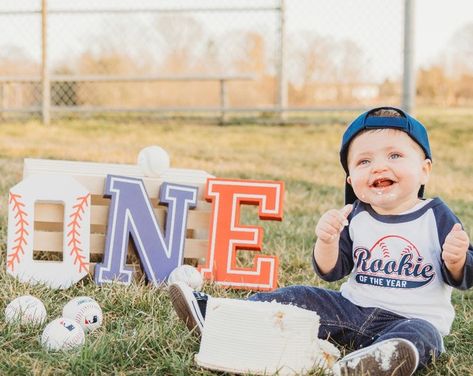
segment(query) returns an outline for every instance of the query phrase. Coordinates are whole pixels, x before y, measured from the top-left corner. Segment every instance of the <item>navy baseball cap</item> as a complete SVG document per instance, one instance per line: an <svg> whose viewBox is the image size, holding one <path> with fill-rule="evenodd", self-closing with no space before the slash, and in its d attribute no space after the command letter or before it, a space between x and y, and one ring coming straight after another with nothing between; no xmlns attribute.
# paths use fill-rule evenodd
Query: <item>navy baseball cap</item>
<svg viewBox="0 0 473 376"><path fill-rule="evenodd" d="M428 135L425 127L417 120L399 108L391 107L380 107L369 110L357 117L348 127L343 136L340 151L340 161L347 175L349 174L347 160L349 146L351 142L362 130L369 129L381 129L386 128L397 129L406 132L423 150L427 159L432 160L432 156L429 143ZM357 198L350 184L346 181L345 190L345 204L352 204ZM401 117L387 117L369 116L379 110L393 110L399 113ZM422 199L424 192L424 186L422 185L419 190L418 196Z"/></svg>

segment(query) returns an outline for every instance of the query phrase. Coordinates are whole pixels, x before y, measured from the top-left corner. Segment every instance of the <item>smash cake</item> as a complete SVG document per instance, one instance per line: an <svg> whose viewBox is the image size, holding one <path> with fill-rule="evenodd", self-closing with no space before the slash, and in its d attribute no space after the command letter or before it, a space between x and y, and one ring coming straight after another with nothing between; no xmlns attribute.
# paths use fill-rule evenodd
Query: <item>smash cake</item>
<svg viewBox="0 0 473 376"><path fill-rule="evenodd" d="M199 351L195 358L198 365L209 369L237 373L292 375L299 375L307 373L315 368L320 368L330 373L333 365L340 354L338 350L333 345L326 341L318 339L319 317L315 312L290 305L285 305L275 302L261 302L212 297L208 300L204 327Z"/></svg>

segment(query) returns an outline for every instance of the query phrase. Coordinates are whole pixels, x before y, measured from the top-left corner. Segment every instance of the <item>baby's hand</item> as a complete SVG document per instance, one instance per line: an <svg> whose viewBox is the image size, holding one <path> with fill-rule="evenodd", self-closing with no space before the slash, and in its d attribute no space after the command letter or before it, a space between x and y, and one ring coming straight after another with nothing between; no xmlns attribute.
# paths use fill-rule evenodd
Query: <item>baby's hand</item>
<svg viewBox="0 0 473 376"><path fill-rule="evenodd" d="M469 243L469 238L466 232L464 231L459 223L455 223L452 229L445 239L443 246L442 258L450 271L458 271L462 269L464 265L466 259L466 255L468 251Z"/></svg>
<svg viewBox="0 0 473 376"><path fill-rule="evenodd" d="M347 217L351 212L354 206L350 204L345 206L341 210L332 209L323 214L319 220L316 227L315 232L317 236L322 242L329 243L336 241L338 242L339 236L343 229L348 223Z"/></svg>

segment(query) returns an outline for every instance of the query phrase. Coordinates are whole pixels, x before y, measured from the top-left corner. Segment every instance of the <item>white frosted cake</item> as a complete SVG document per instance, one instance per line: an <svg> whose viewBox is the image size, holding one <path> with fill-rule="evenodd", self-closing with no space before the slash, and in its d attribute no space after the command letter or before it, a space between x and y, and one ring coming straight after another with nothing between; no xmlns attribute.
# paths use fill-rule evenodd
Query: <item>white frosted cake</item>
<svg viewBox="0 0 473 376"><path fill-rule="evenodd" d="M197 364L206 368L237 373L292 375L304 374L315 368L323 368L329 372L340 352L331 344L317 338L319 326L319 317L315 312L289 305L284 305L274 302L258 302L242 300L215 298L210 298L208 302L199 353L195 357Z"/></svg>

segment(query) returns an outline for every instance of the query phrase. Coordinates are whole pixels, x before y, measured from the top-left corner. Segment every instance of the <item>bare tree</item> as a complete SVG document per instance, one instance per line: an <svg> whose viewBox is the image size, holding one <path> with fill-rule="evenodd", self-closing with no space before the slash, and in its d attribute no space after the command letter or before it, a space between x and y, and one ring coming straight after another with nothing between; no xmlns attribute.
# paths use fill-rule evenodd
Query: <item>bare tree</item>
<svg viewBox="0 0 473 376"><path fill-rule="evenodd" d="M164 58L163 68L169 72L173 73L184 72L188 72L195 63L199 54L199 50L205 49L205 41L206 41L204 29L201 23L192 17L179 15L174 15L170 16L161 16L156 19L155 23L159 36L162 51Z"/></svg>
<svg viewBox="0 0 473 376"><path fill-rule="evenodd" d="M446 68L449 74L450 75L458 77L466 73L473 74L473 23L465 25L456 31L450 39L449 44L445 51L446 59Z"/></svg>

